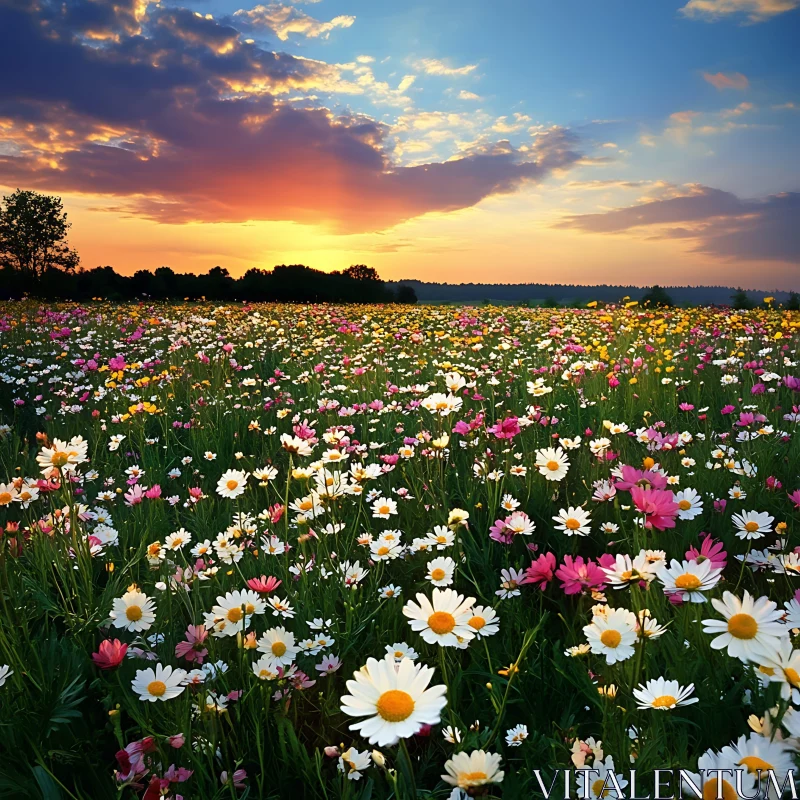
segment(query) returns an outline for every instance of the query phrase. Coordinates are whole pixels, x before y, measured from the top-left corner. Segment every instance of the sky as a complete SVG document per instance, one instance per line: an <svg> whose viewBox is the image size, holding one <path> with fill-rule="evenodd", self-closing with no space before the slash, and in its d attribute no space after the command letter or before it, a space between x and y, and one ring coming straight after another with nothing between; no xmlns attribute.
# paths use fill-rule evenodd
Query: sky
<svg viewBox="0 0 800 800"><path fill-rule="evenodd" d="M417 278L428 281L739 285L755 289L800 289L800 0L309 0L243 5L241 0L0 0L0 195L19 187L61 195L71 223L70 239L86 268L108 264L125 273L167 265L177 271L202 272L218 264L237 276L249 269L299 262L328 271L366 262L387 279Z"/></svg>

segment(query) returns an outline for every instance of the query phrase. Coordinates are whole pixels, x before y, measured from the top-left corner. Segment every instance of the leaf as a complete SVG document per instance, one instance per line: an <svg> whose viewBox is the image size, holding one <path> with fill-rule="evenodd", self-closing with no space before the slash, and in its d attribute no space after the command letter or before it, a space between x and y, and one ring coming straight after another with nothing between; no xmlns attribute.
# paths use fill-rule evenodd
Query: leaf
<svg viewBox="0 0 800 800"><path fill-rule="evenodd" d="M32 772L41 792L43 800L62 800L63 796L61 790L53 779L42 766L38 765L32 769Z"/></svg>

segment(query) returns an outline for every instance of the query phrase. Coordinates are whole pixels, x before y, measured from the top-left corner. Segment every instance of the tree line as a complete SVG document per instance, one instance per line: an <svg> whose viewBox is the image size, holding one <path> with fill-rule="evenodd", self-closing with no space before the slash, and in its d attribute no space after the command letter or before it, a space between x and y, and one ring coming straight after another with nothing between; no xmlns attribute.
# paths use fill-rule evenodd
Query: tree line
<svg viewBox="0 0 800 800"><path fill-rule="evenodd" d="M67 237L70 226L60 198L20 189L3 198L0 208L0 300L26 296L83 301L98 298L115 301L147 298L169 300L267 301L288 302L414 303L418 300L412 287L401 285L393 288L381 279L375 269L364 265L353 265L342 271L325 272L302 265L279 265L270 270L253 268L237 279L232 277L224 267L216 266L204 274L178 273L165 265L153 271L140 270L131 275L118 274L110 265L82 270L77 252L68 246Z"/></svg>

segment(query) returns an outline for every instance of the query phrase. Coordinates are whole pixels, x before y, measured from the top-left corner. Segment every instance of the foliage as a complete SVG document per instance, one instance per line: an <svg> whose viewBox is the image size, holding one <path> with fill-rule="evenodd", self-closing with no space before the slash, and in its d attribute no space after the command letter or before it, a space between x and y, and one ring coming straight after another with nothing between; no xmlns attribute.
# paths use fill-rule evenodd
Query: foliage
<svg viewBox="0 0 800 800"><path fill-rule="evenodd" d="M31 286L49 271L59 269L70 271L76 269L79 263L77 252L69 248L66 238L70 226L60 198L20 189L4 197L0 210L0 267L19 273L23 285Z"/></svg>

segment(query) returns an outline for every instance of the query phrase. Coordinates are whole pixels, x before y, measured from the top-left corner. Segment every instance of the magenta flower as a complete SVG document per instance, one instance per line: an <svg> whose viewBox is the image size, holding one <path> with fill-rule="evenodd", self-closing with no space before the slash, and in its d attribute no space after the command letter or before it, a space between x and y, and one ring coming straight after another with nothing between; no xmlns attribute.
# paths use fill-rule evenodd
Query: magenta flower
<svg viewBox="0 0 800 800"><path fill-rule="evenodd" d="M705 560L710 560L713 568L718 568L725 569L727 562L727 555L722 542L714 539L708 534L701 534L701 545L699 550L693 546L688 549L685 554L687 560L693 560L699 563Z"/></svg>
<svg viewBox="0 0 800 800"><path fill-rule="evenodd" d="M605 575L601 568L591 559L584 560L582 556L573 557L569 555L565 555L563 564L556 570L555 575L561 582L561 587L567 596L595 590L601 590L605 585Z"/></svg>
<svg viewBox="0 0 800 800"><path fill-rule="evenodd" d="M788 499L793 503L796 510L800 510L800 488L790 493L787 494Z"/></svg>
<svg viewBox="0 0 800 800"><path fill-rule="evenodd" d="M492 426L487 429L487 432L494 434L497 439L511 439L520 434L521 430L517 417L508 417Z"/></svg>
<svg viewBox="0 0 800 800"><path fill-rule="evenodd" d="M629 490L634 487L645 488L651 487L654 489L664 489L667 484L667 480L665 476L658 472L650 470L640 470L628 465L621 465L620 469L622 477L616 484L617 489L622 490Z"/></svg>
<svg viewBox="0 0 800 800"><path fill-rule="evenodd" d="M679 505L674 501L674 492L651 488L644 489L639 486L633 486L631 490L631 498L636 508L645 515L645 528L661 530L675 527L675 519L679 510Z"/></svg>
<svg viewBox="0 0 800 800"><path fill-rule="evenodd" d="M94 662L100 669L107 670L118 667L124 659L128 649L128 645L117 639L111 640L103 640L100 644L98 651L91 656Z"/></svg>
<svg viewBox="0 0 800 800"><path fill-rule="evenodd" d="M553 579L556 566L556 559L554 553L546 553L539 556L525 571L525 583L538 584L538 588L543 591Z"/></svg>

